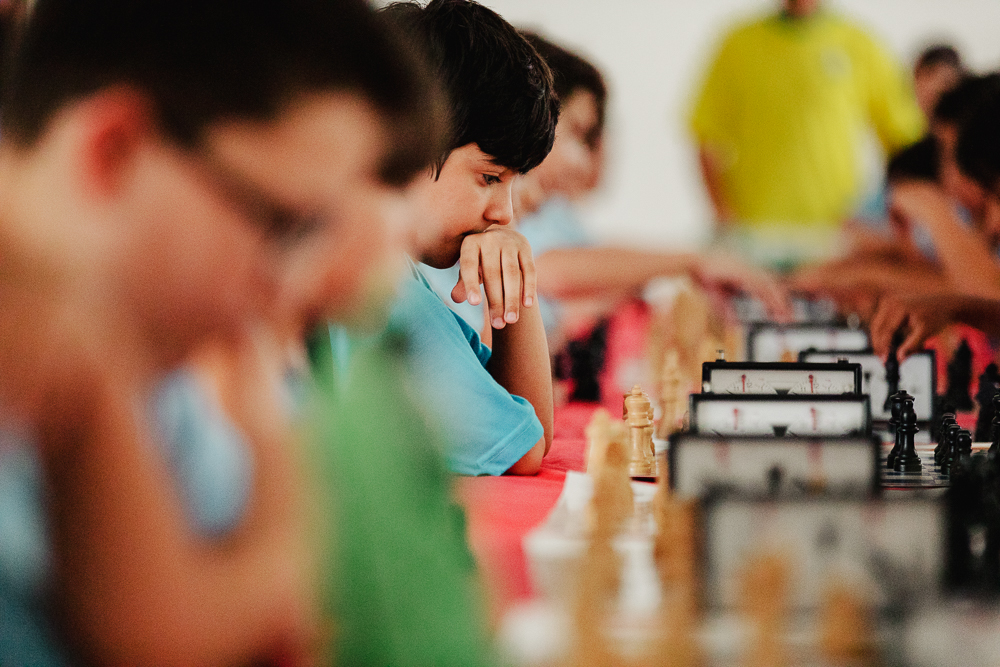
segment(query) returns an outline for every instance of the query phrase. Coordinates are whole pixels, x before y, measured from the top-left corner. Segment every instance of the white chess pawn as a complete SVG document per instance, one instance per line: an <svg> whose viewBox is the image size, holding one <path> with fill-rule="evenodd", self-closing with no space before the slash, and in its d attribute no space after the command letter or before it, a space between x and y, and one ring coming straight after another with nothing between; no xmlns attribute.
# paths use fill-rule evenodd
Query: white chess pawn
<svg viewBox="0 0 1000 667"><path fill-rule="evenodd" d="M625 409L629 431L629 441L631 446L630 467L630 475L634 477L644 477L653 476L654 472L653 459L649 453L652 444L651 437L652 421L650 417L651 407L650 400L643 392L639 385L635 385L625 400ZM647 436L650 441L647 445Z"/></svg>

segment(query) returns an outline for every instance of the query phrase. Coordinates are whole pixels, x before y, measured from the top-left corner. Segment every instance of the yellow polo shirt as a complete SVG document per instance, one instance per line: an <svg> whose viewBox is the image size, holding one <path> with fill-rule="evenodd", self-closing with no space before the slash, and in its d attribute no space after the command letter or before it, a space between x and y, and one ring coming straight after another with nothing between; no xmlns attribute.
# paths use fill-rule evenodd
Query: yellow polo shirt
<svg viewBox="0 0 1000 667"><path fill-rule="evenodd" d="M866 127L870 125L889 154L920 138L925 122L915 100L911 82L891 56L865 32L840 17L822 11L809 19L797 20L778 15L757 20L736 29L723 41L694 105L689 123L698 142L716 151L721 159L723 193L744 229L792 226L828 229L839 225L856 204L861 185L860 154Z"/></svg>

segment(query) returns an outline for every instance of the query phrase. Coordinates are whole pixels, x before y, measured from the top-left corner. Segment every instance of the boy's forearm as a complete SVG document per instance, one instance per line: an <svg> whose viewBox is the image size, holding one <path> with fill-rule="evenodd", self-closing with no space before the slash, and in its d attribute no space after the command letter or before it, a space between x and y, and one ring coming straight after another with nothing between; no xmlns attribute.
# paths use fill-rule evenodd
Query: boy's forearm
<svg viewBox="0 0 1000 667"><path fill-rule="evenodd" d="M522 308L518 322L493 331L493 352L487 368L497 382L512 394L522 397L530 402L543 427L546 454L551 444L553 424L553 404L551 370L547 341L538 307Z"/></svg>
<svg viewBox="0 0 1000 667"><path fill-rule="evenodd" d="M538 276L538 290L544 295L559 299L589 297L610 294L639 294L649 281L658 277L690 274L697 264L697 255L682 253L675 254L616 247L594 247L556 249L546 252L535 259Z"/></svg>

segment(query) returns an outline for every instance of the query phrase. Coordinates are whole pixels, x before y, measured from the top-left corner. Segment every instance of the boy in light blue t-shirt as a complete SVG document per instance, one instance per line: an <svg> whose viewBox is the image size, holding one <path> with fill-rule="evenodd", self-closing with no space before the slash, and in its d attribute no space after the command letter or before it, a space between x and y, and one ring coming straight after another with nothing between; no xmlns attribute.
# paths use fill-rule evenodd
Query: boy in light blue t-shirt
<svg viewBox="0 0 1000 667"><path fill-rule="evenodd" d="M516 177L539 165L551 149L558 112L550 71L539 55L513 27L489 9L467 0L435 0L425 7L412 3L395 4L386 10L388 16L423 46L451 101L451 140L432 171L413 186L413 195L422 220L415 230L408 275L391 310L388 330L408 340L407 368L414 393L430 419L447 435L446 461L451 471L469 475L536 474L551 442L552 420L551 370L544 329L536 304L535 273L530 247L522 235L507 227L512 219L511 187ZM492 341L484 341L432 291L416 262L440 269L458 264L460 278L450 294L456 302L487 303Z"/></svg>

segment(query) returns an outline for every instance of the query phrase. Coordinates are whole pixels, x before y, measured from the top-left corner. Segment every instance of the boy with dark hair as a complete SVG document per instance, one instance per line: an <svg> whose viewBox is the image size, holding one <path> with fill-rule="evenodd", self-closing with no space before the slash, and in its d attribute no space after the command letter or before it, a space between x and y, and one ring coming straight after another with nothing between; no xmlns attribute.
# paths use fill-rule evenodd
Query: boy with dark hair
<svg viewBox="0 0 1000 667"><path fill-rule="evenodd" d="M0 370L0 530L29 525L25 533L0 534L0 663L61 664L61 644L72 647L74 661L98 664L243 664L281 660L293 665L313 641L314 623L297 474L285 441L252 438L253 479L240 526L225 522L220 532L202 529L203 492L214 492L212 481L190 484L188 450L173 441L156 414L164 381L196 348L212 340L238 345L254 322L274 316L274 298L291 266L319 245L334 251L360 236L358 226L385 228L380 212L393 183L403 183L438 152L434 97L411 53L362 0L303 0L249 4L232 0L38 0L4 81L0 154L2 300ZM291 301L304 310L322 306L313 300L341 287L342 273L324 268L325 276ZM364 251L352 254L352 273L364 275L377 257ZM47 615L51 601L64 636L56 640Z"/></svg>
<svg viewBox="0 0 1000 667"><path fill-rule="evenodd" d="M535 473L551 436L551 381L544 333L536 308L530 248L520 235L509 230L512 180L541 161L551 146L557 110L550 75L543 61L506 21L482 5L464 0L435 0L425 7L411 3L390 6L385 13L423 44L452 104L449 139L435 166L410 187L423 212L410 254L434 266L450 266L460 260L463 278L453 290L459 299L488 300L497 329L492 354L473 329L457 319L427 285L413 260L391 311L387 330L365 344L353 344L346 360L338 354L344 331L320 329L313 352L317 376L325 392L319 424L336 444L320 451L316 469L335 483L327 484L337 515L330 538L336 557L328 571L328 599L335 613L337 665L451 665L466 667L493 664L473 558L466 543L463 514L452 502L448 470L468 474ZM449 438L438 438L426 422L435 422Z"/></svg>
<svg viewBox="0 0 1000 667"><path fill-rule="evenodd" d="M455 316L432 290L415 263L410 262L411 279L405 280L389 319L389 331L405 334L409 346L408 363L415 389L432 417L449 437L446 459L451 471L467 475L535 474L551 442L552 414L551 377L544 331L535 304L535 275L531 251L523 236L507 227L512 219L511 187L516 177L536 167L551 150L558 110L548 66L515 29L494 12L469 0L434 0L425 7L410 3L393 4L384 11L422 45L450 100L450 140L434 171L413 185L413 195L423 218L414 231L413 258L437 269L458 264L460 277L450 294L456 302L488 303L492 338L492 351L471 326Z"/></svg>
<svg viewBox="0 0 1000 667"><path fill-rule="evenodd" d="M568 337L575 339L591 330L595 321L626 301L639 297L648 283L657 277L687 274L707 286L750 290L780 316L787 307L783 292L765 272L728 257L720 258L694 253L680 253L594 244L586 235L574 212L573 202L592 192L598 185L603 167L603 135L607 90L600 72L583 58L531 32L524 36L548 62L562 106L554 148L540 166L518 182L517 189L518 228L530 242L536 260L540 308L552 350L560 350ZM582 314L574 331L568 330L566 313L572 310ZM586 392L575 394L580 400L596 400L592 384Z"/></svg>

